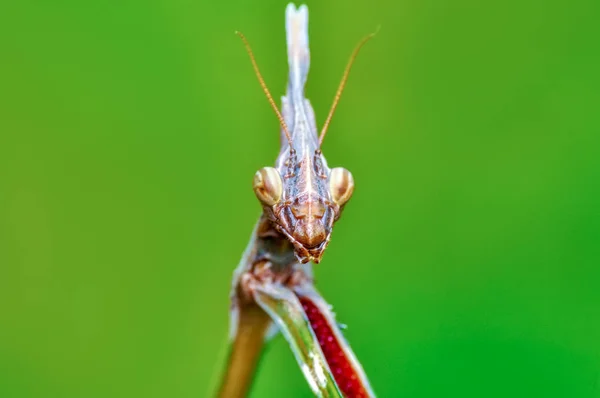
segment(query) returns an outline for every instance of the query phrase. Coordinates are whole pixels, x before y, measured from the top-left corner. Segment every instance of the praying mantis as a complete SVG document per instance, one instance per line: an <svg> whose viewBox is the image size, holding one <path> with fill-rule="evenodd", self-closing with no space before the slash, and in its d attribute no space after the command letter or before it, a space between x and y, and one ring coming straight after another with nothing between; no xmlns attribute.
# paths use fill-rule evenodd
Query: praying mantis
<svg viewBox="0 0 600 398"><path fill-rule="evenodd" d="M282 99L281 112L277 107L262 77L249 44L244 35L236 31L244 43L259 82L280 123L281 148L274 167L263 167L254 176L253 189L264 211L254 228L250 241L234 274L231 291L230 332L231 346L227 366L217 396L224 398L234 398L247 396L264 342L279 329L287 340L313 393L321 397L374 397L374 393L360 364L340 331L330 307L314 287L311 263L319 263L329 242L334 223L339 219L354 190L354 182L351 172L341 167L329 168L321 149L322 144L346 83L352 65L361 48L375 33L367 36L356 46L346 67L328 116L319 135L312 106L303 94L310 64L308 29L308 7L289 4L286 9L286 35L289 75L286 95Z"/></svg>

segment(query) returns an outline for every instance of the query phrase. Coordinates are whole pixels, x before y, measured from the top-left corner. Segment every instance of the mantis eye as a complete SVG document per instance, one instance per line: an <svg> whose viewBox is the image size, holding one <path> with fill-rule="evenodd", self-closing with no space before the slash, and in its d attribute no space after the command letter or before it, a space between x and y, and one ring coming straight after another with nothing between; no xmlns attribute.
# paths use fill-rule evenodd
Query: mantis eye
<svg viewBox="0 0 600 398"><path fill-rule="evenodd" d="M347 169L341 168L332 168L330 175L329 188L333 201L340 206L342 206L349 200L352 195L354 187L354 181L351 173Z"/></svg>
<svg viewBox="0 0 600 398"><path fill-rule="evenodd" d="M264 167L256 172L253 182L253 189L258 199L265 205L272 206L278 203L282 197L283 186L281 177L278 171L272 167Z"/></svg>

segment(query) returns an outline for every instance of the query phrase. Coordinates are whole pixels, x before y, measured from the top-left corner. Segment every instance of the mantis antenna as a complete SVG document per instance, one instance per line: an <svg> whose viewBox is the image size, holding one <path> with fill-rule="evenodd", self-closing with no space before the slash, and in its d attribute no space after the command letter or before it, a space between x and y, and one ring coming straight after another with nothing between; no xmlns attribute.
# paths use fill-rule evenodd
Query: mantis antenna
<svg viewBox="0 0 600 398"><path fill-rule="evenodd" d="M244 35L241 32L237 31L235 33L240 37L244 44L249 56L256 75L258 79L259 83L265 94L269 103L274 111L285 134L287 138L288 142L290 146L290 151L293 151L292 142L291 136L287 126L283 117L274 101L270 92L261 74L257 64L250 45L248 41Z"/></svg>
<svg viewBox="0 0 600 398"><path fill-rule="evenodd" d="M343 91L345 87L350 71L359 52L362 47L372 38L379 32L379 26L376 31L364 37L357 45L354 49L344 71L341 81L339 85L336 93L329 113L321 131L319 138L319 148L321 147L324 137L327 131L332 118L334 114Z"/></svg>

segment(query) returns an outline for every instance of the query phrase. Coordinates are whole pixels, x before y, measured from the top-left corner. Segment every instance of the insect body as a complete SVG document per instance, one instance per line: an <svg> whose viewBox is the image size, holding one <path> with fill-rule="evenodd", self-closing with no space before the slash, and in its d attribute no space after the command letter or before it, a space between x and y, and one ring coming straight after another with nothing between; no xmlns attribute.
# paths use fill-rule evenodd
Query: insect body
<svg viewBox="0 0 600 398"><path fill-rule="evenodd" d="M279 326L291 346L297 342L297 335L292 336L290 324L308 330L304 344L295 351L297 360L314 390L324 396L339 397L341 393L333 381L318 375L333 375L330 368L339 367L335 381L348 380L342 391L348 396L373 396L363 371L341 334L327 304L313 286L311 262L319 263L329 242L334 223L339 219L343 208L352 195L354 183L351 173L343 168L329 168L321 150L321 145L347 79L350 68L360 48L372 35L367 36L355 49L347 66L323 128L318 135L313 108L303 94L310 63L308 40L308 9L304 4L298 8L290 3L286 9L286 31L289 71L289 80L280 112L264 82L246 38L238 32L246 47L259 82L279 120L281 127L281 149L274 167L264 167L256 172L253 182L253 189L262 206L263 210L247 248L234 275L231 296L231 328L232 350L227 371L220 392L220 397L241 397L246 394L263 341L269 334L272 319ZM326 341L335 342L335 349L321 349L316 341L318 330L312 330L311 319L324 319L328 325ZM311 308L318 317L310 319L303 308ZM306 366L308 358L312 358L310 366ZM347 391L360 391L356 395Z"/></svg>
<svg viewBox="0 0 600 398"><path fill-rule="evenodd" d="M281 127L281 148L275 168L265 167L257 172L254 179L254 190L264 209L264 213L278 231L287 237L294 246L296 255L300 262L305 263L309 261L319 263L330 238L333 225L340 216L342 209L351 196L354 188L353 174L343 168L328 169L326 160L321 151L322 142L346 82L353 61L362 46L372 35L367 36L356 48L347 67L337 92L331 110L319 136L313 109L309 101L304 96L304 89L310 65L310 55L308 43L308 9L304 4L297 9L291 3L286 10L286 24L289 72L289 78L286 95L282 99L282 114L277 108L261 76L249 46L244 36L240 34L245 43L261 85L280 121Z"/></svg>

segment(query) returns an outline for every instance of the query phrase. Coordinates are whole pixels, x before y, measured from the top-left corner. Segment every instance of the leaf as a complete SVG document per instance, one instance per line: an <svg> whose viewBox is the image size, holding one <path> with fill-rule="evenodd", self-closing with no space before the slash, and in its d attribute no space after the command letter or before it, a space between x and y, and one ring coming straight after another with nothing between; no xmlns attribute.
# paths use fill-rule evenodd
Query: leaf
<svg viewBox="0 0 600 398"><path fill-rule="evenodd" d="M296 294L290 289L278 284L255 284L254 289L254 299L271 317L280 328L290 347L305 377L313 392L319 397L334 398L343 396L335 381L313 329Z"/></svg>

